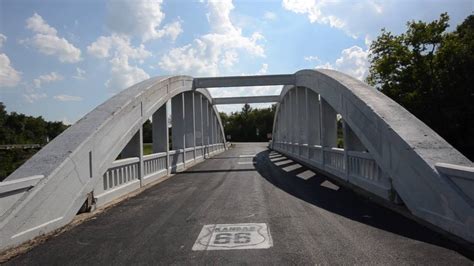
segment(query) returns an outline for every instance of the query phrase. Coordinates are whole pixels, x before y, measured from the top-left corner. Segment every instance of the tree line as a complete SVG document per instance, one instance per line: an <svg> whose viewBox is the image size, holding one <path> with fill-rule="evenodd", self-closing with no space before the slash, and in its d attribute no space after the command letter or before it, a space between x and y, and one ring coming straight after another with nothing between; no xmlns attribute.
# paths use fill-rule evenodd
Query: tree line
<svg viewBox="0 0 474 266"><path fill-rule="evenodd" d="M251 142L268 141L272 132L273 123L276 107L276 105L273 105L269 108L255 109L246 104L245 104L240 112L233 112L229 115L220 111L221 119L227 139L231 141L242 142Z"/></svg>
<svg viewBox="0 0 474 266"><path fill-rule="evenodd" d="M44 120L41 116L37 117L29 116L14 112L8 113L4 104L0 101L0 145L13 144L38 144L43 145L54 138L65 130L68 126L63 124L62 122L49 122ZM0 180L2 180L38 151L38 149L29 149L25 150L21 149L13 149L11 150L0 150Z"/></svg>

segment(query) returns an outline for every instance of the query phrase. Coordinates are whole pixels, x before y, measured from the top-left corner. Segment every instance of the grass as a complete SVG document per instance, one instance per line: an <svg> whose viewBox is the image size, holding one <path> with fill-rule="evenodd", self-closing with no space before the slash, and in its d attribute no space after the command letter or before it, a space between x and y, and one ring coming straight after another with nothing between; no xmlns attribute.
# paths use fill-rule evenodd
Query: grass
<svg viewBox="0 0 474 266"><path fill-rule="evenodd" d="M153 153L152 148L152 143L144 143L143 146L143 154L146 155L151 154Z"/></svg>

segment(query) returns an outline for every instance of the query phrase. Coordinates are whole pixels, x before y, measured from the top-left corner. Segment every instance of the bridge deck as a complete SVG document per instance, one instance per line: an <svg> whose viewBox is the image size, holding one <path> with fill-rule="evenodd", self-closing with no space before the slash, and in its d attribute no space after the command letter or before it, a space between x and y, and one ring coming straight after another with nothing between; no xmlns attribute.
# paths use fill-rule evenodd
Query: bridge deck
<svg viewBox="0 0 474 266"><path fill-rule="evenodd" d="M169 179L157 185L86 222L54 238L9 262L13 264L81 264L225 264L229 263L274 264L368 264L392 263L429 264L472 264L470 260L450 248L454 246L435 233L393 212L367 201L348 190L340 188L318 175L311 177L311 173L284 158L274 154L261 145L246 145L242 144ZM274 246L267 249L216 250L193 251L192 248L203 226L209 224L230 224L235 223L267 223ZM252 163L251 154L257 154Z"/></svg>

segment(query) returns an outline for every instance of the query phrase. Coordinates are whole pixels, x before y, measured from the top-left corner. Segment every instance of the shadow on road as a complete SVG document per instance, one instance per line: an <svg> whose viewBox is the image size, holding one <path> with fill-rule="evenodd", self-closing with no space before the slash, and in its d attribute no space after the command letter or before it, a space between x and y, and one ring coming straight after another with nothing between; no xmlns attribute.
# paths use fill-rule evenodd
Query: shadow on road
<svg viewBox="0 0 474 266"><path fill-rule="evenodd" d="M313 176L306 179L300 178L301 174L309 171L309 169L295 162L278 165L277 161L282 161L278 155L269 156L276 153L267 150L257 154L254 159L258 173L269 182L280 189L292 195L313 205L344 217L353 220L396 234L409 238L453 250L473 260L474 254L465 247L451 241L442 235L427 228L391 210L376 204L348 189L330 183L326 177L317 173ZM296 165L292 171L291 165Z"/></svg>

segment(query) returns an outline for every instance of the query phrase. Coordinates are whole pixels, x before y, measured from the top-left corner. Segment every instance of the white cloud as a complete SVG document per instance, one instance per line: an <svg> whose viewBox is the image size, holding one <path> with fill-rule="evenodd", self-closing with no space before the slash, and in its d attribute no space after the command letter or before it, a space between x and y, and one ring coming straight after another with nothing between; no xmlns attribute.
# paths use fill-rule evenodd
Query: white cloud
<svg viewBox="0 0 474 266"><path fill-rule="evenodd" d="M41 88L41 86L45 83L49 83L57 81L63 80L63 76L55 72L51 72L51 73L43 75L41 75L37 78L33 80L33 82L36 88Z"/></svg>
<svg viewBox="0 0 474 266"><path fill-rule="evenodd" d="M74 96L63 94L59 95L57 95L53 96L54 99L58 101L68 102L71 101L82 101L83 99L82 97L78 96Z"/></svg>
<svg viewBox="0 0 474 266"><path fill-rule="evenodd" d="M0 57L0 87L14 87L18 85L21 79L21 73L13 68L9 59L7 55L1 52Z"/></svg>
<svg viewBox="0 0 474 266"><path fill-rule="evenodd" d="M327 62L324 64L316 66L316 68L336 69L360 80L364 80L368 73L369 64L368 59L368 51L358 46L352 46L352 47L342 50L341 55L333 64Z"/></svg>
<svg viewBox="0 0 474 266"><path fill-rule="evenodd" d="M263 75L267 74L268 68L268 64L266 63L264 63L257 73L257 75Z"/></svg>
<svg viewBox="0 0 474 266"><path fill-rule="evenodd" d="M57 56L60 62L74 63L81 60L81 51L65 39L57 36L57 30L46 23L46 21L39 15L36 12L34 15L26 20L27 28L31 30L36 33L32 38L33 39L28 39L24 42L32 45L38 49L40 53L47 55Z"/></svg>
<svg viewBox="0 0 474 266"><path fill-rule="evenodd" d="M117 0L107 2L107 19L108 27L114 32L131 36L135 36L140 38L144 41L161 38L167 36L174 40L182 32L181 23L177 21L167 25L160 29L160 26L166 15L161 11L162 0L150 1L152 0L137 0L133 1Z"/></svg>
<svg viewBox="0 0 474 266"><path fill-rule="evenodd" d="M41 99L47 98L47 95L44 93L32 92L27 93L23 94L24 99L29 103L33 103Z"/></svg>
<svg viewBox="0 0 474 266"><path fill-rule="evenodd" d="M86 74L86 71L78 67L76 67L76 74L72 77L75 79L81 80L85 79L84 75Z"/></svg>
<svg viewBox="0 0 474 266"><path fill-rule="evenodd" d="M388 0L364 0L352 1L330 0L282 0L282 4L283 8L292 12L306 16L311 23L317 23L340 29L351 37L378 36L382 27L396 33L400 33L405 30L406 21L417 20L430 21L439 18L439 14L446 12L452 17L450 25L455 25L459 23L472 12L472 1L466 0L434 1L410 1Z"/></svg>
<svg viewBox="0 0 474 266"><path fill-rule="evenodd" d="M312 62L319 62L321 61L318 56L305 56L304 59L305 61Z"/></svg>
<svg viewBox="0 0 474 266"><path fill-rule="evenodd" d="M152 55L150 51L146 50L143 44L141 44L137 47L132 47L129 36L112 34L111 36L100 36L97 40L87 47L88 53L96 57L101 58L106 58L111 56L124 55L131 59L135 59L142 60Z"/></svg>
<svg viewBox="0 0 474 266"><path fill-rule="evenodd" d="M274 12L266 11L263 16L265 20L276 20L277 16Z"/></svg>
<svg viewBox="0 0 474 266"><path fill-rule="evenodd" d="M282 4L284 8L291 11L299 14L303 14L307 15L311 23L315 23L316 22L322 24L327 24L333 27L337 28L341 28L345 26L345 22L339 18L333 15L327 15L321 10L330 3L338 2L337 1L323 0L283 0Z"/></svg>
<svg viewBox="0 0 474 266"><path fill-rule="evenodd" d="M31 17L26 20L26 21L27 26L26 27L34 32L43 34L48 35L57 35L57 30L46 23L42 17L36 13Z"/></svg>
<svg viewBox="0 0 474 266"><path fill-rule="evenodd" d="M0 48L2 48L4 43L6 42L7 38L6 36L0 33Z"/></svg>
<svg viewBox="0 0 474 266"><path fill-rule="evenodd" d="M223 67L231 68L239 59L239 52L246 52L250 55L260 57L264 57L265 55L263 46L259 42L264 38L261 34L256 32L249 36L242 35L242 29L234 25L230 19L230 13L234 7L231 0L219 1L213 1L209 0L207 4L210 12L207 15L211 30L211 32L197 38L190 44L172 49L160 59L159 66L163 69L169 72L177 72L201 75L216 75L220 73L220 68Z"/></svg>
<svg viewBox="0 0 474 266"><path fill-rule="evenodd" d="M136 66L130 66L128 58L126 55L121 55L110 60L111 66L111 77L105 84L110 90L115 91L121 90L137 83L146 79L150 77L144 70Z"/></svg>
<svg viewBox="0 0 474 266"><path fill-rule="evenodd" d="M88 53L99 58L110 58L109 62L111 66L111 77L105 84L111 91L119 91L145 79L149 78L149 75L141 68L130 65L130 60L137 60L141 63L145 59L151 56L151 52L145 49L144 45L141 44L137 47L132 47L129 36L113 34L110 36L101 36L93 43L87 47Z"/></svg>

